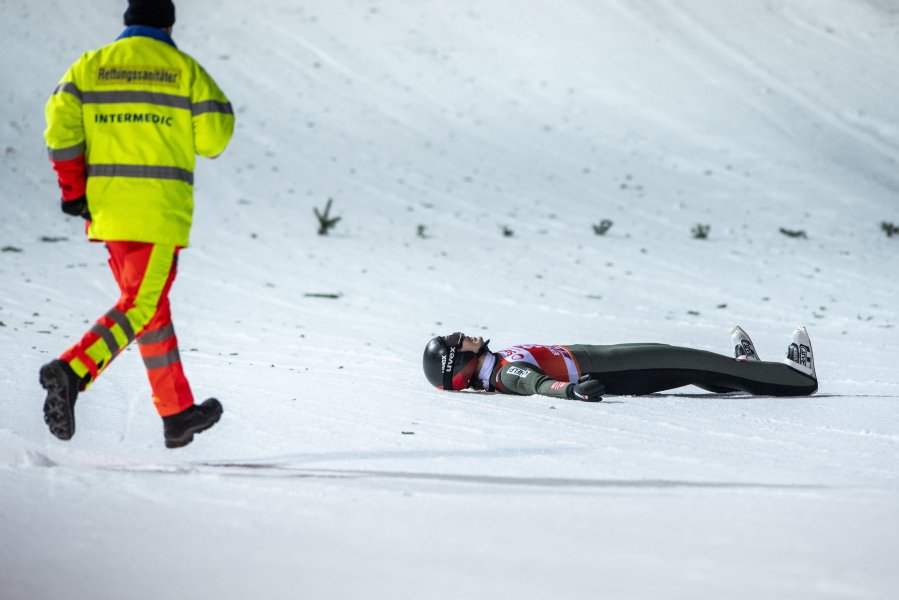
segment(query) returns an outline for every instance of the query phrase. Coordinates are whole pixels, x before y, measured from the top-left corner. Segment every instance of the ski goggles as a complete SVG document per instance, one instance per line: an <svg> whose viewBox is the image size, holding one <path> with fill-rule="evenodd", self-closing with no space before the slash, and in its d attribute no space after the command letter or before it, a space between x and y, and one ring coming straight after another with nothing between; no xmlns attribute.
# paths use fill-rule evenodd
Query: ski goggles
<svg viewBox="0 0 899 600"><path fill-rule="evenodd" d="M461 346L464 340L465 335L461 332L455 332L444 337L444 342L448 348L453 348L458 350Z"/></svg>

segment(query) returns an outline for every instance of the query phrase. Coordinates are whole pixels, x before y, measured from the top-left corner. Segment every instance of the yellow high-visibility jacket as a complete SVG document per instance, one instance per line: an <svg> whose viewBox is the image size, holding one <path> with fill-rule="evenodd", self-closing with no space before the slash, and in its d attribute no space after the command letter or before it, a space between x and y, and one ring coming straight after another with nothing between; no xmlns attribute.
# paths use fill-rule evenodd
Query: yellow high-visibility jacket
<svg viewBox="0 0 899 600"><path fill-rule="evenodd" d="M214 81L194 59L177 49L162 30L154 30L156 37L134 33L95 51L87 52L69 68L46 105L46 144L64 190L64 177L71 177L73 163L86 179L81 185L85 193L91 218L88 234L91 239L147 242L187 246L192 222L195 155L214 157L223 152L233 134L234 116L230 103Z"/></svg>

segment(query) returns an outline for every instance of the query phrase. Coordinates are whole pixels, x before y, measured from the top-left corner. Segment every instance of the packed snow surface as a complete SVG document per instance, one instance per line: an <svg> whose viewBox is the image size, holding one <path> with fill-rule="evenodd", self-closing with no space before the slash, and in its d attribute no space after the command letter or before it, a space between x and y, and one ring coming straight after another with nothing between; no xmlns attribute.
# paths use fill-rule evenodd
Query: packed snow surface
<svg viewBox="0 0 899 600"><path fill-rule="evenodd" d="M137 350L127 350L77 403L77 434L69 443L54 439L43 424L38 369L76 340L118 297L102 245L85 242L81 222L62 216L42 137L44 102L71 61L118 36L125 2L0 1L5 43L0 58L0 247L0 596L5 600L211 598L899 598L899 376L898 236L887 236L880 223L899 223L899 11L892 0L368 0L179 1L174 39L215 77L234 103L239 128L222 158L198 164L193 242L182 258L171 300L185 366L197 397L217 396L226 407L222 421L182 450L166 450ZM729 330L738 323L751 334L763 359L781 360L794 325L807 324L816 354L820 393L803 398L716 396L691 387L644 397L609 397L597 404L432 389L421 374L421 352L430 336L456 330L486 336L495 350L518 343L666 342L730 354ZM320 237L314 212L330 199L339 224ZM592 230L603 218L614 223L604 236ZM691 234L698 225L710 226L707 240Z"/></svg>

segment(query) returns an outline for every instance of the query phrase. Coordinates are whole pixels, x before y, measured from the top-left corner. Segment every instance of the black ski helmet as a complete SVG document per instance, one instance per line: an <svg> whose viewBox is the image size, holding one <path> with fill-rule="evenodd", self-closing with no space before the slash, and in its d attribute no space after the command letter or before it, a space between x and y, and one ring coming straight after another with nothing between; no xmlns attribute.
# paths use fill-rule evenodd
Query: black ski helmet
<svg viewBox="0 0 899 600"><path fill-rule="evenodd" d="M438 336L429 341L425 349L423 357L423 370L429 382L440 390L461 390L470 387L471 382L476 375L478 359L487 349L486 342L479 352L461 352L462 341L464 337L462 333L457 332L447 336Z"/></svg>

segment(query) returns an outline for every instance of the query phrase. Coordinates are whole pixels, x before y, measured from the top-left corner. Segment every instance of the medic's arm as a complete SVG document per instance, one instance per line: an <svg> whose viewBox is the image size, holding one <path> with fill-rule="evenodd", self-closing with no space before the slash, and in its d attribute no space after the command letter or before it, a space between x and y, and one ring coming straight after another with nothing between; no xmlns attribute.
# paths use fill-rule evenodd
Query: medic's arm
<svg viewBox="0 0 899 600"><path fill-rule="evenodd" d="M523 362L513 362L503 366L498 373L498 377L503 389L509 392L521 395L532 395L536 394L553 397L568 398L567 389L570 383L552 379L531 364Z"/></svg>
<svg viewBox="0 0 899 600"><path fill-rule="evenodd" d="M194 141L196 153L201 156L209 158L215 158L223 152L228 144L233 134L235 118L232 107L227 98L212 78L199 64L195 64L192 83L190 92Z"/></svg>
<svg viewBox="0 0 899 600"><path fill-rule="evenodd" d="M46 104L45 111L47 126L44 135L50 160L56 173L61 190L63 203L78 201L84 197L86 184L85 154L85 137L82 112L82 93L78 86L79 61L68 70Z"/></svg>

